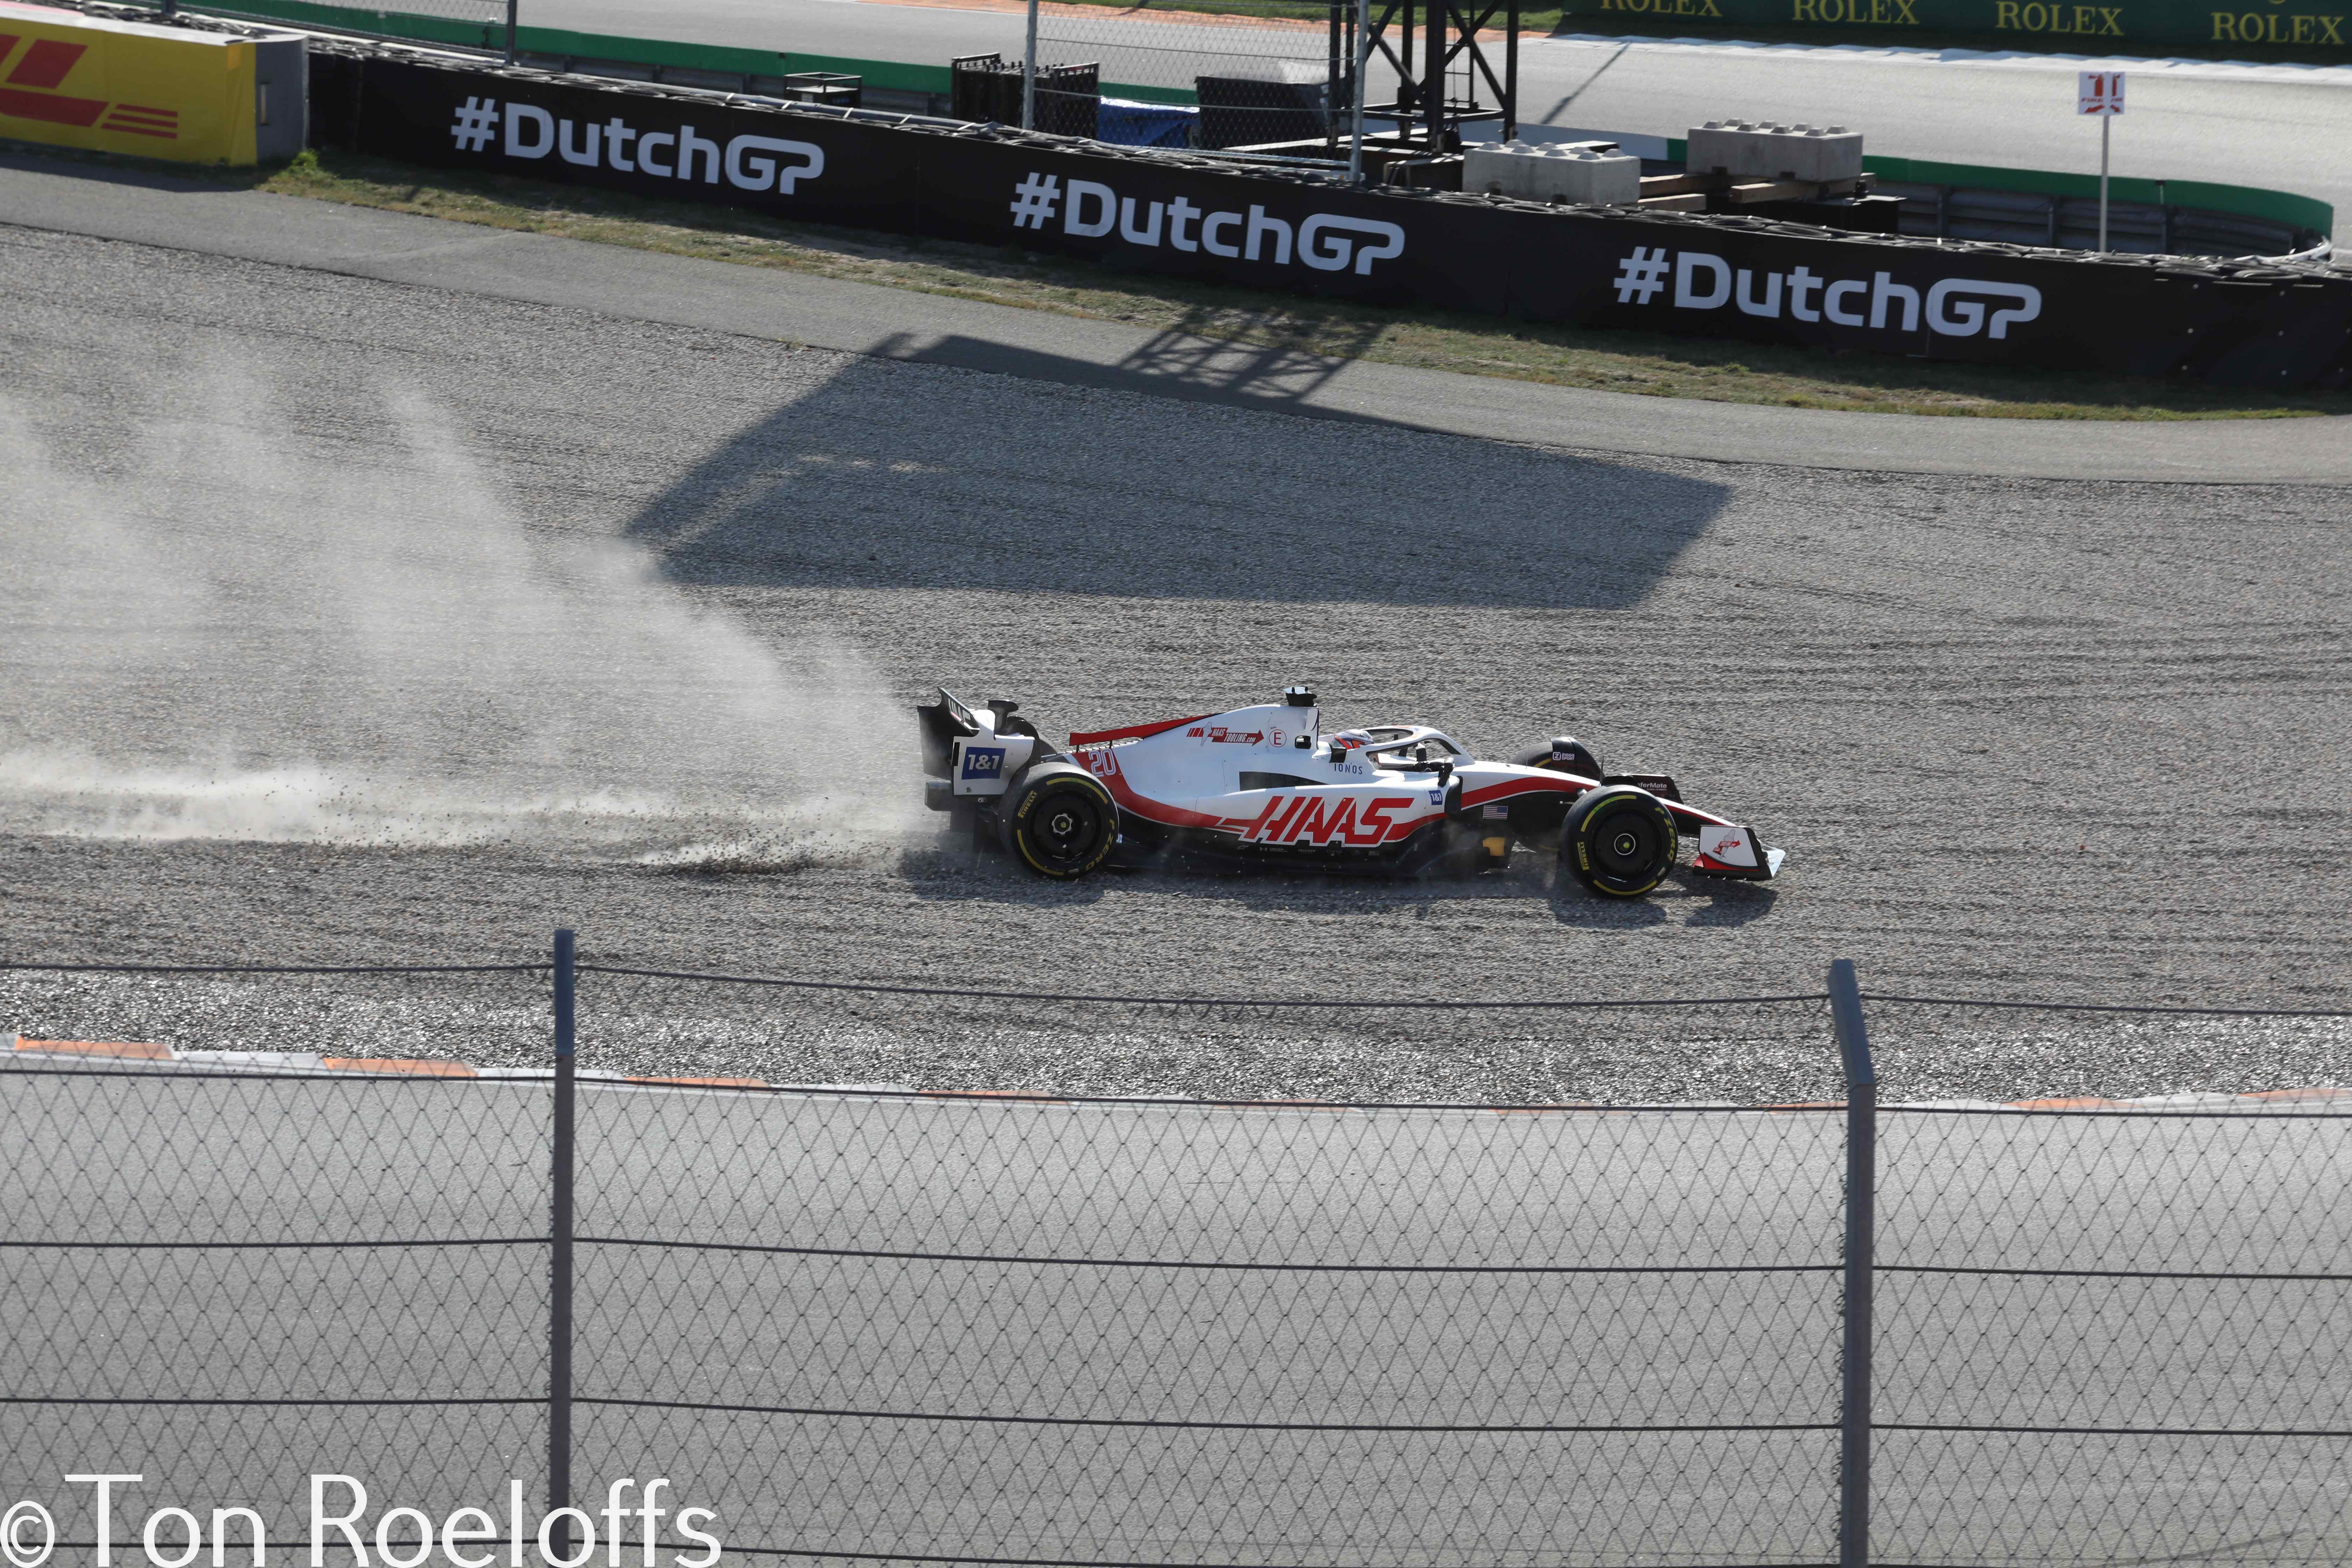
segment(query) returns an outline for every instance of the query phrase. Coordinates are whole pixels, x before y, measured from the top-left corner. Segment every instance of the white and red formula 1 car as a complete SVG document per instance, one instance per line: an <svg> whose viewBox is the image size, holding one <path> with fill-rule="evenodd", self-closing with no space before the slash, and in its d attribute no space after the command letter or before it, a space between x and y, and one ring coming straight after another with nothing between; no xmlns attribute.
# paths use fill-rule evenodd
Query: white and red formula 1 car
<svg viewBox="0 0 2352 1568"><path fill-rule="evenodd" d="M1682 834L1696 837L1694 873L1760 882L1779 874L1784 852L1763 847L1753 829L1684 803L1674 779L1658 774L1606 774L1590 749L1567 736L1525 750L1507 763L1475 760L1434 728L1401 723L1323 734L1314 692L1292 687L1283 703L1072 734L1066 751L1054 751L1012 701L992 700L978 713L942 689L936 703L919 705L929 805L1001 843L1038 874L1076 879L1110 861L1133 865L1174 858L1393 875L1469 873L1507 866L1513 844L1558 852L1562 868L1595 894L1630 899L1651 892L1675 865Z"/></svg>

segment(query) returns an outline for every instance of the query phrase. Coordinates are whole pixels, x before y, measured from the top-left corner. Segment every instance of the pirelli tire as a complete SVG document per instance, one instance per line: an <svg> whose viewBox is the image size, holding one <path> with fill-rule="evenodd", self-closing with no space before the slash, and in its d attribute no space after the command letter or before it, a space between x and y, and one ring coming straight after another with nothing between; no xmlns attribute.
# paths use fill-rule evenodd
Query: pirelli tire
<svg viewBox="0 0 2352 1568"><path fill-rule="evenodd" d="M1633 785L1612 785L1589 791L1573 803L1562 825L1559 852L1561 868L1594 894L1614 898L1644 897L1662 882L1675 862L1679 837L1670 810L1657 796Z"/></svg>
<svg viewBox="0 0 2352 1568"><path fill-rule="evenodd" d="M1008 792L999 813L1001 837L1005 849L1036 873L1055 879L1073 879L1097 868L1109 855L1118 839L1118 808L1106 785L1087 770L1066 763L1044 763L1024 771Z"/></svg>

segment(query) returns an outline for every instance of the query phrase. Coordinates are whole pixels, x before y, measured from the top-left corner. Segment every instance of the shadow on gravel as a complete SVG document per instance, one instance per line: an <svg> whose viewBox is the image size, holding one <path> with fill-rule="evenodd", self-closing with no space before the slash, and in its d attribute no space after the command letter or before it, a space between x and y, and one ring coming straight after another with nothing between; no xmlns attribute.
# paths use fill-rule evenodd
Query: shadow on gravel
<svg viewBox="0 0 2352 1568"><path fill-rule="evenodd" d="M1745 925L1771 914L1780 892L1776 888L1685 877L1688 890L1698 902L1685 922L1691 927L1727 928Z"/></svg>
<svg viewBox="0 0 2352 1568"><path fill-rule="evenodd" d="M1210 903L1250 913L1317 912L1343 906L1367 913L1394 914L1425 907L1475 901L1549 902L1558 925L1588 931L1642 930L1669 923L1694 928L1736 928L1770 915L1780 895L1777 889L1694 876L1679 870L1651 898L1621 900L1595 896L1529 858L1503 872L1467 877L1390 878L1241 868L1210 862L1108 868L1072 883L1050 882L994 852L975 857L967 849L940 844L905 852L898 868L911 896L927 902L1060 906L1089 902L1116 889L1181 902Z"/></svg>
<svg viewBox="0 0 2352 1568"><path fill-rule="evenodd" d="M1080 889L1144 891L1158 899L1209 903L1247 912L1327 911L1343 903L1367 911L1392 913L1422 906L1468 900L1540 900L1546 893L1541 879L1517 871L1467 878L1394 879L1205 865L1109 868L1072 883L1057 883L1032 875L1014 862L992 853L975 860L961 850L910 851L900 862L911 895L935 902L987 902L1027 905L1072 901L1064 896Z"/></svg>
<svg viewBox="0 0 2352 1568"><path fill-rule="evenodd" d="M1036 383L1164 389L1193 379L1223 398L1276 405L1326 372L1278 349L1212 353L1159 342L1131 368L1098 366L983 343L1020 381L948 376L872 360L856 362L744 428L680 478L628 525L674 579L691 583L1445 606L1623 608L1638 604L1727 504L1729 489L1703 479L1369 420L1269 419L1260 414L1151 399L1113 402Z"/></svg>
<svg viewBox="0 0 2352 1568"><path fill-rule="evenodd" d="M954 334L924 342L909 333L891 334L865 351L877 357L1010 375L1030 380L1190 401L1282 409L1343 423L1384 424L1375 416L1312 405L1306 401L1356 360L1377 334L1370 323L1352 335L1342 354L1318 353L1302 346L1242 342L1204 331L1213 313L1195 310L1175 326L1158 331L1117 363L1101 363Z"/></svg>
<svg viewBox="0 0 2352 1568"><path fill-rule="evenodd" d="M1642 930L1669 922L1668 911L1651 899L1602 899L1591 894L1571 881L1552 892L1553 919L1561 926L1591 931Z"/></svg>
<svg viewBox="0 0 2352 1568"><path fill-rule="evenodd" d="M1678 868L1663 887L1648 898L1626 900L1605 899L1587 893L1571 879L1561 879L1551 890L1555 921L1563 926L1590 930L1644 929L1670 922L1691 928L1723 928L1742 926L1770 914L1779 896L1778 889L1701 877Z"/></svg>

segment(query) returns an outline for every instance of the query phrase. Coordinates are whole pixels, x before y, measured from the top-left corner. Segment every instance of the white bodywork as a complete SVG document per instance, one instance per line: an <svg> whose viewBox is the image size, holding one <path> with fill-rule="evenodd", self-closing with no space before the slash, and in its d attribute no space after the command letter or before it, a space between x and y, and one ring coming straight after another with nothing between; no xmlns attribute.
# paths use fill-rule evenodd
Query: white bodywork
<svg viewBox="0 0 2352 1568"><path fill-rule="evenodd" d="M1781 852L1762 847L1752 828L1684 803L1675 780L1647 773L1593 777L1570 769L1599 766L1589 751L1567 737L1528 755L1534 765L1477 759L1436 728L1402 723L1326 733L1310 691L1297 687L1283 702L1070 735L1066 752L1043 743L1008 700L974 710L943 690L937 703L919 706L926 744L927 804L1012 837L1032 801L1083 783L1054 774L1074 763L1090 773L1117 812L1117 842L1149 856L1172 845L1400 872L1507 864L1512 843L1551 846L1579 798L1601 787L1639 790L1671 816L1675 835L1698 838L1690 869L1700 874L1764 881L1780 870ZM1618 826L1612 843L1634 845L1640 830ZM1064 826L1092 811L1079 799Z"/></svg>
<svg viewBox="0 0 2352 1568"><path fill-rule="evenodd" d="M1230 838L1236 846L1367 852L1395 845L1449 816L1505 836L1511 800L1530 795L1574 797L1602 782L1554 770L1474 759L1441 731L1402 723L1325 734L1316 707L1266 704L1167 723L1072 735L1071 754L1108 785L1122 811L1165 827ZM1706 825L1753 837L1721 817L1677 804L1671 808L1686 827ZM1725 863L1727 874L1755 876L1754 866Z"/></svg>

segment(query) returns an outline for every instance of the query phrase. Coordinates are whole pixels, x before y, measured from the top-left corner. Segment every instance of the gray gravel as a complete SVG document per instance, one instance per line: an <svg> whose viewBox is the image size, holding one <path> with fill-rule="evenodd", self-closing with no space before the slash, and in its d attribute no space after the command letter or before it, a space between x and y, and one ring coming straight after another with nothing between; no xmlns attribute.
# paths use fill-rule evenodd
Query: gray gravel
<svg viewBox="0 0 2352 1568"><path fill-rule="evenodd" d="M0 230L15 484L0 510L27 590L0 629L0 940L10 958L364 962L536 958L559 922L607 962L1020 989L1278 995L1637 997L1814 990L1835 955L1883 992L2338 1006L2351 880L2329 848L2347 815L2344 491L1964 479L1612 458L1055 385L27 230ZM1755 821L1791 860L1771 890L1678 880L1636 907L1594 905L1530 862L1477 882L1402 886L1127 875L1050 887L940 841L919 812L900 705L937 680L1016 698L1049 730L1197 711L1313 681L1335 723L1427 716L1483 750L1573 730L1616 766L1671 769L1695 798ZM588 998L597 1066L941 1086L1414 1098L1770 1098L1820 1094L1830 1058L1819 1014L1263 1016L651 994ZM1996 1097L2291 1087L2346 1078L2339 1024L2152 1023L1880 1009L1895 1092ZM0 985L0 1028L319 1049L315 1036L486 1061L529 1059L534 1026L471 1027L465 997L221 1004L203 988L25 979Z"/></svg>

